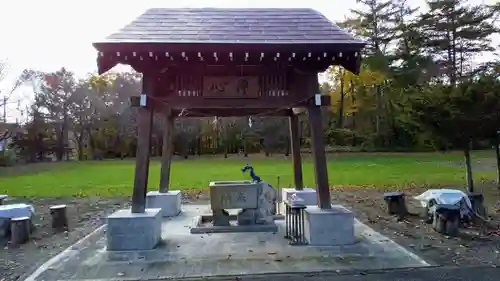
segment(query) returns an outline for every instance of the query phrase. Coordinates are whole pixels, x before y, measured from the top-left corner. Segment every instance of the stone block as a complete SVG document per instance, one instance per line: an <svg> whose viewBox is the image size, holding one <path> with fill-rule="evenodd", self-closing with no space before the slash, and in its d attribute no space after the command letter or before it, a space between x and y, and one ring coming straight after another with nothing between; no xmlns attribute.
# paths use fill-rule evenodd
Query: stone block
<svg viewBox="0 0 500 281"><path fill-rule="evenodd" d="M3 205L6 200L7 200L8 196L9 195L1 194L0 195L0 205Z"/></svg>
<svg viewBox="0 0 500 281"><path fill-rule="evenodd" d="M279 231L278 226L274 221L269 224L261 224L239 225L216 225L211 223L215 218L211 215L200 215L194 220L190 228L190 233L193 234L216 233L237 233L260 232L271 232L275 233ZM231 220L237 220L237 215L229 215L227 218Z"/></svg>
<svg viewBox="0 0 500 281"><path fill-rule="evenodd" d="M146 198L146 208L160 208L162 211L162 217L168 217L177 216L181 211L182 193L178 190L173 190L165 193L162 193L158 191L151 191L147 193Z"/></svg>
<svg viewBox="0 0 500 281"><path fill-rule="evenodd" d="M304 200L304 204L307 205L317 205L317 194L315 189L309 188L305 188L301 190L297 190L293 188L286 188L282 189L282 201L288 200L293 194Z"/></svg>
<svg viewBox="0 0 500 281"><path fill-rule="evenodd" d="M281 191L281 198L280 211L283 215L284 214L286 209L284 204L283 201L288 200L293 194L297 194L298 197L304 200L304 204L307 206L316 206L317 204L317 194L315 189L309 188L305 188L301 190L297 190L293 188L283 188Z"/></svg>
<svg viewBox="0 0 500 281"><path fill-rule="evenodd" d="M354 214L346 208L340 205L332 205L332 209L321 209L316 206L308 206L305 210L305 237L309 245L318 246L326 246L347 245L355 243L354 222Z"/></svg>
<svg viewBox="0 0 500 281"><path fill-rule="evenodd" d="M230 226L231 217L227 210L221 209L214 209L212 210L213 214L213 225L216 226Z"/></svg>
<svg viewBox="0 0 500 281"><path fill-rule="evenodd" d="M154 249L161 239L162 212L160 208L153 209L146 209L144 213L132 213L130 209L116 211L116 212L107 217L107 228L106 232L107 240L107 251L114 251L150 250Z"/></svg>
<svg viewBox="0 0 500 281"><path fill-rule="evenodd" d="M256 220L257 216L256 211L255 209L243 209L238 213L237 218L238 225L252 225L256 224Z"/></svg>

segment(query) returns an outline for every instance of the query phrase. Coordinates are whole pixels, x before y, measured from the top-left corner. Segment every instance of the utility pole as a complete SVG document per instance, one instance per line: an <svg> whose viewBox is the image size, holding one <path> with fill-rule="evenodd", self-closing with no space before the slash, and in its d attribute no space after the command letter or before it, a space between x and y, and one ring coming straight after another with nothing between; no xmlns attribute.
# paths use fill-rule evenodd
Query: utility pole
<svg viewBox="0 0 500 281"><path fill-rule="evenodd" d="M7 102L7 98L8 97L4 96L3 101L3 119L6 124L7 122L6 118L7 116L6 110Z"/></svg>
<svg viewBox="0 0 500 281"><path fill-rule="evenodd" d="M3 100L3 104L0 105L3 106L3 122L7 123L6 122L6 112L7 98L5 95L2 100ZM0 97L2 93L2 92L0 89Z"/></svg>

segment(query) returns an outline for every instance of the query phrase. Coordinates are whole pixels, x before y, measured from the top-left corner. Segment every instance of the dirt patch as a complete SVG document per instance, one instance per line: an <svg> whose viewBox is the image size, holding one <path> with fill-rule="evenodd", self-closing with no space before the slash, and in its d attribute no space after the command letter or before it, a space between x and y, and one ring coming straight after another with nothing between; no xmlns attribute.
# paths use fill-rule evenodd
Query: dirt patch
<svg viewBox="0 0 500 281"><path fill-rule="evenodd" d="M500 265L500 228L497 227L496 232L490 229L486 235L482 227L471 226L467 228L461 228L461 233L459 237L447 237L435 232L430 224L425 223L422 209L416 201L410 197L420 194L429 188L413 187L405 188L408 209L413 215L400 222L396 217L387 214L386 204L383 199L383 192L394 191L390 189L351 187L335 187L332 191L332 201L345 205L355 211L356 217L364 223L408 249L412 251L427 261L437 265L450 266L465 265L470 266L489 265ZM500 225L500 190L492 183L483 183L476 186L476 190L482 192L485 198L485 204L492 225ZM194 199L204 201L209 199L208 193L199 191L191 194Z"/></svg>
<svg viewBox="0 0 500 281"><path fill-rule="evenodd" d="M0 280L18 280L24 274L33 272L36 268L53 256L60 252L91 232L99 226L103 224L103 218L109 213L128 204L129 198L69 198L53 199L45 198L35 199L15 198L5 203L23 203L32 204L35 209L36 215L34 219L35 231L30 238L30 242L26 244L16 247L11 246L6 239L0 239ZM51 228L51 218L49 212L50 206L62 204L67 205L67 209L70 229L66 232L60 233L54 233Z"/></svg>
<svg viewBox="0 0 500 281"><path fill-rule="evenodd" d="M500 265L500 241L498 224L500 226L500 193L492 183L481 186L484 194L491 224L496 225L496 232L493 228L486 231L483 227L473 226L462 228L459 237L449 237L436 233L430 224L425 223L422 209L416 201L410 198L427 190L423 188L414 188L406 190L408 210L413 214L402 221L395 217L387 214L386 207L382 194L382 190L343 187L334 189L332 196L336 201L347 205L355 211L356 217L371 227L405 247L411 250L427 261L442 265L465 265L469 266L490 265Z"/></svg>
<svg viewBox="0 0 500 281"><path fill-rule="evenodd" d="M56 199L52 198L10 198L5 204L21 203L25 203L33 205L36 215L34 219L35 231L30 238L29 243L16 247L11 246L5 238L0 238L0 281L22 280L28 274L30 274L50 258L62 251L93 231L104 223L107 215L118 209L127 208L130 206L130 197L110 198L104 198L94 197L92 198L60 198ZM51 217L48 209L52 206L61 204L67 205L67 209L70 229L66 232L60 233L54 233L51 228ZM184 195L183 202L187 202L206 199L198 197L204 196L202 193L189 191Z"/></svg>

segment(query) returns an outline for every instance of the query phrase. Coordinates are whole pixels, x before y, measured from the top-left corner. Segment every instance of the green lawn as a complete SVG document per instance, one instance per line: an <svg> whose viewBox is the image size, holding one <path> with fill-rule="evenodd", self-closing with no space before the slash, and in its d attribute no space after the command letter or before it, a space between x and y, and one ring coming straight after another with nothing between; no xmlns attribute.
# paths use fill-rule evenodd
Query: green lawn
<svg viewBox="0 0 500 281"><path fill-rule="evenodd" d="M130 195L132 190L134 167L134 160L110 160L106 161L71 162L28 165L23 167L0 169L0 194L4 193L14 196L37 196L42 197L77 196L105 196ZM348 154L328 155L329 180L331 185L378 187L385 186L434 185L464 185L464 170L459 164L462 158L460 153L441 154L433 153L387 154L370 154L354 153ZM274 184L278 175L281 179L281 186L286 187L293 182L291 159L279 156L269 158L259 155L246 158L233 156L225 159L219 156L175 161L172 166L171 187L177 189L198 189L207 187L209 181L246 179L250 176L241 174L240 168L246 163L252 164L260 177ZM304 181L309 187L314 185L313 165L309 156L303 156ZM156 189L159 182L160 164L156 160L151 162L149 189ZM496 178L495 170L480 168L474 173L476 180ZM474 159L484 163L494 158L493 152L482 151L474 153Z"/></svg>

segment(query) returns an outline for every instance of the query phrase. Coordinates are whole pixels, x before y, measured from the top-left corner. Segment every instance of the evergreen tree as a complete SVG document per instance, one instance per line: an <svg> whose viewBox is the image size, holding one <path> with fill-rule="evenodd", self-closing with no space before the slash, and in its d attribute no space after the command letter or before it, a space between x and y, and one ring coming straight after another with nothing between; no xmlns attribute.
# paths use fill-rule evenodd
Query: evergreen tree
<svg viewBox="0 0 500 281"><path fill-rule="evenodd" d="M388 48L395 38L394 33L394 26L390 20L397 11L394 6L392 0L357 0L357 2L363 6L359 9L350 9L354 16L343 23L344 26L349 26L355 33L366 41L367 45L364 51L365 55L364 61L368 68L377 71L384 73L388 73L390 63L387 56ZM377 135L381 134L385 101L383 99L383 85L377 85L374 92L375 98L375 131Z"/></svg>
<svg viewBox="0 0 500 281"><path fill-rule="evenodd" d="M492 22L496 12L494 8L486 5L466 5L466 1L462 0L428 0L429 11L421 16L418 25L422 27L422 34L428 54L432 54L437 62L441 67L450 84L454 86L462 78L473 72L474 67L471 63L473 57L481 52L490 51L495 50L491 45L490 36L498 31Z"/></svg>
<svg viewBox="0 0 500 281"><path fill-rule="evenodd" d="M394 0L393 5L396 12L393 15L389 20L393 23L394 27L395 43L395 47L391 56L391 73L394 80L393 85L399 88L404 88L410 86L415 86L427 82L430 76L435 74L433 59L429 56L424 54L423 50L424 46L422 43L421 29L414 19L419 9L408 6L407 0Z"/></svg>

